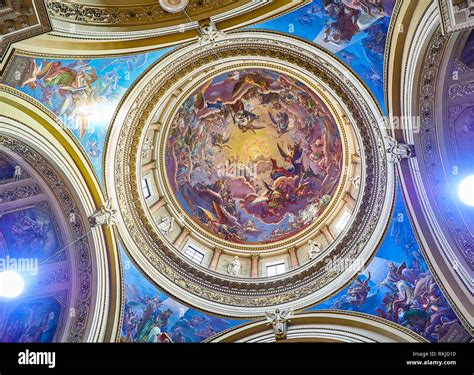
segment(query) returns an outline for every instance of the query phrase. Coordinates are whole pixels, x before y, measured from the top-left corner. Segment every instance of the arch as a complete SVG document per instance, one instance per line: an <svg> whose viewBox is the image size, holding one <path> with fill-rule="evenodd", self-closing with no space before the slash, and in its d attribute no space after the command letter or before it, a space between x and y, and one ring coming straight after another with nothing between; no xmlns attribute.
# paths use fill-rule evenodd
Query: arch
<svg viewBox="0 0 474 375"><path fill-rule="evenodd" d="M469 98L461 92L456 102L449 98L449 87L459 83L462 88L462 76L470 73L457 67L460 79L452 81L455 59L462 51L462 41L467 39L467 33L443 35L439 11L435 2L405 2L398 7L391 24L391 38L387 43L387 57L385 66L387 107L390 114L391 133L399 142L414 145L417 157L401 160L398 166L402 189L416 234L428 264L440 287L463 324L473 333L473 292L474 286L472 249L474 245L469 227L469 214L456 197L457 179L454 172L452 137L448 110L464 107Z"/></svg>
<svg viewBox="0 0 474 375"><path fill-rule="evenodd" d="M322 311L302 313L292 316L288 324L287 338L277 342L347 342L354 343L397 342L427 342L424 338L397 324L370 315L348 311L320 310ZM229 343L233 342L246 343L266 343L275 342L275 336L272 328L264 319L256 322L248 323L210 338L205 341L216 343Z"/></svg>
<svg viewBox="0 0 474 375"><path fill-rule="evenodd" d="M73 265L70 269L73 287L72 299L70 307L73 311L67 312L64 323L66 328L60 337L55 337L56 341L81 341L86 342L115 341L119 331L121 305L121 276L119 256L113 231L109 227L91 228L88 218L104 204L105 198L91 165L80 146L71 133L65 128L54 114L32 99L16 90L1 85L0 90L0 146L13 157L18 157L53 193L50 200L57 201L56 213L63 213L59 220L68 240L62 248L73 261ZM72 212L76 215L73 220L67 217Z"/></svg>

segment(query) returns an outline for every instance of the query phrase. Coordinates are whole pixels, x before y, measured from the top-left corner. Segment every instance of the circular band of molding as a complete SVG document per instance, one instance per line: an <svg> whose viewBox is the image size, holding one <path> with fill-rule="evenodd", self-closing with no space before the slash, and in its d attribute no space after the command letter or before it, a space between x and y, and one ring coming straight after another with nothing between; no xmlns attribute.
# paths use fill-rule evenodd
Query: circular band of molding
<svg viewBox="0 0 474 375"><path fill-rule="evenodd" d="M321 301L345 286L373 256L387 228L392 211L395 191L395 169L386 158L387 136L381 111L365 86L348 67L324 50L311 43L277 33L251 31L230 34L214 43L188 45L166 56L150 69L127 93L115 115L107 138L105 168L106 187L109 196L116 196L121 219L118 228L127 250L140 269L161 288L176 298L203 310L224 316L241 317L260 317L271 307L301 309ZM194 72L211 67L224 59L245 59L249 56L280 60L299 67L299 71L318 78L342 108L361 138L361 154L365 167L364 189L352 227L328 250L326 259L358 261L356 267L326 270L324 260L309 263L286 274L271 278L234 278L198 266L176 251L157 230L141 201L140 160L139 152L147 129L151 124L161 103L174 93L178 81L185 77L194 78Z"/></svg>
<svg viewBox="0 0 474 375"><path fill-rule="evenodd" d="M282 60L274 60L267 56L255 56L239 57L237 62L233 56L227 58L223 57L210 66L203 66L197 71L193 72L192 84L189 84L189 79L185 76L174 83L173 91L176 86L181 94L165 96L164 101L156 105L152 123L161 123L157 151L158 155L157 178L160 190L167 203L167 207L172 211L174 217L179 218L186 228L204 242L235 255L245 254L250 255L269 253L276 253L301 244L316 234L325 225L329 225L338 212L334 209L341 202L348 187L351 168L351 153L357 153L361 148L361 136L351 129L346 130L346 124L343 119L346 115L332 103L333 97L327 93L332 89L319 81L317 77L310 77L306 74L301 75L300 68ZM170 128L178 110L191 93L201 84L221 74L243 68L261 68L288 75L307 85L313 90L329 109L331 115L335 119L341 137L343 152L343 161L342 170L338 186L326 208L311 225L300 232L285 239L267 244L238 244L224 240L197 224L176 198L169 183L165 163ZM349 142L348 137L356 138L356 142ZM362 172L367 169L362 159Z"/></svg>
<svg viewBox="0 0 474 375"><path fill-rule="evenodd" d="M46 0L53 27L52 32L19 43L14 47L23 52L28 51L42 54L90 56L127 54L146 51L196 40L200 37L199 23L210 18L218 29L226 32L269 20L283 15L305 5L308 0L294 0L264 1L258 0L206 1L204 5L197 2L187 9L192 21L183 13L177 14L168 14L162 10L157 0L154 4L124 4L120 6L93 4L84 4L80 1Z"/></svg>

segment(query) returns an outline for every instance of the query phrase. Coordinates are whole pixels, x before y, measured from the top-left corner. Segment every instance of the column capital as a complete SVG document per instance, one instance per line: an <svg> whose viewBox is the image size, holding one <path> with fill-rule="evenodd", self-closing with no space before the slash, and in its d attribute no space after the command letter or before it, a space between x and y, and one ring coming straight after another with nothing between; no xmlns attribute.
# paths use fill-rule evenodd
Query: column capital
<svg viewBox="0 0 474 375"><path fill-rule="evenodd" d="M154 131L158 131L160 130L162 125L161 122L155 122L157 123L152 123L149 128L149 129Z"/></svg>
<svg viewBox="0 0 474 375"><path fill-rule="evenodd" d="M296 246L295 246L288 248L288 252L290 256L291 268L292 269L299 267L299 259L298 259L296 250L297 250Z"/></svg>
<svg viewBox="0 0 474 375"><path fill-rule="evenodd" d="M147 172L145 171L156 169L157 167L157 160L153 160L148 163L142 165L142 172Z"/></svg>
<svg viewBox="0 0 474 375"><path fill-rule="evenodd" d="M162 197L152 205L149 208L149 209L151 213L152 214L156 213L158 210L167 204L166 200Z"/></svg>
<svg viewBox="0 0 474 375"><path fill-rule="evenodd" d="M321 231L324 236L326 240L329 244L333 242L334 240L334 238L332 234L328 225L326 223L321 229Z"/></svg>
<svg viewBox="0 0 474 375"><path fill-rule="evenodd" d="M356 203L356 201L351 194L351 193L346 191L344 195L344 196L343 200L347 203L353 207L355 207Z"/></svg>
<svg viewBox="0 0 474 375"><path fill-rule="evenodd" d="M190 233L188 229L187 228L183 228L181 232L174 242L174 245L179 248L181 246L185 239Z"/></svg>

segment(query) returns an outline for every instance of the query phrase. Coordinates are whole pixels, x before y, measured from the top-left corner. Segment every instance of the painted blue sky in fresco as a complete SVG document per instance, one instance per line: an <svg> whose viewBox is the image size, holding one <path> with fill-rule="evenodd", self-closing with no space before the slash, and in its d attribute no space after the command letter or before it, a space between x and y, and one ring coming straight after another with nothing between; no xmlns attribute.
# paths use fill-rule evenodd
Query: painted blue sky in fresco
<svg viewBox="0 0 474 375"><path fill-rule="evenodd" d="M413 330L432 342L439 342L448 332L462 341L467 339L469 335L463 328L436 283L428 268L414 235L404 203L401 191L399 187L394 211L390 226L385 238L375 257L360 275L350 285L330 299L309 310L332 309L356 311L382 317L400 324Z"/></svg>
<svg viewBox="0 0 474 375"><path fill-rule="evenodd" d="M293 12L269 21L250 27L254 29L263 29L287 33L316 43L333 53L346 63L357 73L373 92L382 107L385 111L383 87L383 70L384 50L387 33L395 0L383 0L384 14L373 13L372 17L355 10L353 14L340 13L341 1L336 0L332 1L314 0L313 2ZM337 28L341 31L342 40L334 41L325 37L325 30L333 30ZM323 8L323 3L333 3Z"/></svg>
<svg viewBox="0 0 474 375"><path fill-rule="evenodd" d="M174 300L158 289L142 275L129 259L121 247L121 254L124 267L125 289L125 304L124 321L121 332L122 340L137 342L154 342L157 334L167 333L173 342L199 342L219 332L245 322L243 321L227 319L209 315L188 307Z"/></svg>
<svg viewBox="0 0 474 375"><path fill-rule="evenodd" d="M18 56L11 69L16 70L21 78L17 81L11 79L4 82L16 88L41 102L61 118L67 128L71 130L80 141L91 161L100 180L102 181L102 159L105 140L110 123L120 101L127 90L147 68L171 49L163 49L151 52L126 56L120 56L108 58L97 58L88 60L74 59L46 59L40 58L34 59Z"/></svg>

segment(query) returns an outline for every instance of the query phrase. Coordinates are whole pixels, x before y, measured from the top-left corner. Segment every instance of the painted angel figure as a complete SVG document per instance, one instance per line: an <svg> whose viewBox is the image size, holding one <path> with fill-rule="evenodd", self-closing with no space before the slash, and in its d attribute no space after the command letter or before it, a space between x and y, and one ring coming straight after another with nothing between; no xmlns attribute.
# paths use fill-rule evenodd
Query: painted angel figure
<svg viewBox="0 0 474 375"><path fill-rule="evenodd" d="M74 123L80 134L81 140L84 136L89 126L90 109L95 91L93 85L98 79L97 71L88 64L81 61L75 65L62 66L61 61L50 61L43 64L37 65L36 59L32 59L30 65L28 73L19 87L27 86L34 90L39 87L43 93L44 101L50 101L53 93L63 100L58 111L60 117L68 116L74 119Z"/></svg>

